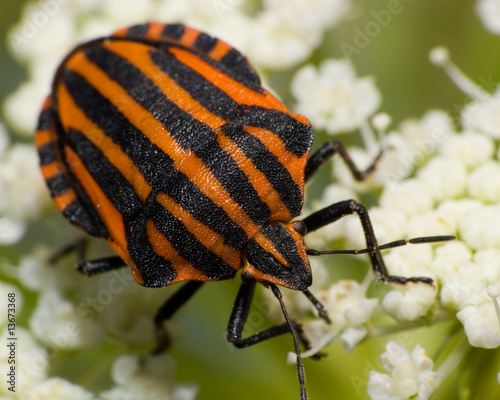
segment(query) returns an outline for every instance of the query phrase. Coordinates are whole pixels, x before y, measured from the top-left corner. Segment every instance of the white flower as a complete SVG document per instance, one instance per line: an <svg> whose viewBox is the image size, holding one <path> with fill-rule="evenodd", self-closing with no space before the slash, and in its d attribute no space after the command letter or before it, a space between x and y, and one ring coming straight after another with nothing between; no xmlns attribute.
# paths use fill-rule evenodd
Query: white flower
<svg viewBox="0 0 500 400"><path fill-rule="evenodd" d="M404 400L412 398L417 398L420 400L425 400L429 398L437 387L438 381L438 376L436 372L432 371L433 363L418 343L410 355L407 349L400 343L393 340L387 341L386 350L382 355L380 359L382 365L390 375L380 373L370 370L368 386L367 387L369 396L374 400Z"/></svg>
<svg viewBox="0 0 500 400"><path fill-rule="evenodd" d="M482 133L475 131L465 131L458 134L454 134L448 135L447 139L440 144L439 149L439 153L445 157L457 159L464 163L467 168L474 168L479 166L493 156L495 145L491 137L487 136Z"/></svg>
<svg viewBox="0 0 500 400"><path fill-rule="evenodd" d="M483 291L473 290L463 306L457 314L457 318L463 323L469 342L472 346L490 349L500 347L500 319L495 308L499 308L496 302L496 298L492 298L489 294L485 283L483 281Z"/></svg>
<svg viewBox="0 0 500 400"><path fill-rule="evenodd" d="M500 3L496 0L479 0L476 5L476 10L481 20L487 29L496 34L500 34Z"/></svg>
<svg viewBox="0 0 500 400"><path fill-rule="evenodd" d="M415 179L409 179L402 182L392 184L384 190L380 197L379 203L381 207L389 211L401 211L408 217L426 212L432 209L433 203L433 199L432 194L428 187L425 183Z"/></svg>
<svg viewBox="0 0 500 400"><path fill-rule="evenodd" d="M162 354L152 357L148 357L142 363L139 356L127 355L122 356L115 360L112 367L112 378L115 383L115 387L102 393L99 397L103 400L120 400L153 399L190 400L195 398L198 390L196 386L192 384L174 385L172 381L174 370L174 363L170 356L166 354Z"/></svg>
<svg viewBox="0 0 500 400"><path fill-rule="evenodd" d="M461 237L471 248L475 249L496 248L500 242L500 205L486 205L480 209L471 211L471 212L463 216L459 226L459 230Z"/></svg>
<svg viewBox="0 0 500 400"><path fill-rule="evenodd" d="M26 400L69 400L67 399L76 400L94 400L96 399L94 395L81 387L61 378L55 377L56 378L51 378L32 386L22 398Z"/></svg>
<svg viewBox="0 0 500 400"><path fill-rule="evenodd" d="M425 315L435 302L436 293L436 289L429 285L422 283L406 284L398 290L392 290L385 296L382 302L382 305L387 313L399 321L412 321Z"/></svg>
<svg viewBox="0 0 500 400"><path fill-rule="evenodd" d="M464 164L458 160L441 157L434 157L434 158L418 171L417 176L420 181L427 185L432 194L434 200L438 202L445 199L461 197L465 192L467 170Z"/></svg>
<svg viewBox="0 0 500 400"><path fill-rule="evenodd" d="M497 89L493 95L486 97L482 97L472 102L463 109L461 113L461 120L464 127L481 131L488 134L492 137L496 139L500 138L500 128L498 124L500 124L500 90Z"/></svg>
<svg viewBox="0 0 500 400"><path fill-rule="evenodd" d="M43 181L38 164L38 157L33 146L22 144L15 144L0 154L0 244L13 244L20 240L24 234L26 222L38 216L43 209L47 205L49 200L46 194L47 190Z"/></svg>
<svg viewBox="0 0 500 400"><path fill-rule="evenodd" d="M307 324L306 329L313 341L313 348L304 354L305 357L315 354L323 347L342 333L345 335L342 338L346 349L350 351L361 340L366 336L367 332L364 325L368 323L379 302L378 298L367 298L365 294L366 290L366 285L360 285L358 282L350 280L342 280L333 285L327 290L322 290L316 294L318 298L323 304L331 320L331 324L327 324L322 320L317 319Z"/></svg>
<svg viewBox="0 0 500 400"><path fill-rule="evenodd" d="M381 97L371 77L357 78L351 64L345 60L328 59L322 62L317 70L311 63L300 69L295 75L291 84L291 90L298 102L295 108L297 112L307 116L316 128L324 129L330 134L349 131L359 128L378 108L381 101Z"/></svg>
<svg viewBox="0 0 500 400"><path fill-rule="evenodd" d="M500 203L500 164L496 161L487 161L476 169L469 175L467 185L467 191L470 197L477 199L485 203Z"/></svg>
<svg viewBox="0 0 500 400"><path fill-rule="evenodd" d="M47 290L41 294L36 307L30 320L30 326L31 330L38 340L50 347L63 351L73 350L86 347L95 344L101 340L103 336L103 329L93 321L89 321L86 315L84 315L69 301L63 298L62 295L54 290Z"/></svg>

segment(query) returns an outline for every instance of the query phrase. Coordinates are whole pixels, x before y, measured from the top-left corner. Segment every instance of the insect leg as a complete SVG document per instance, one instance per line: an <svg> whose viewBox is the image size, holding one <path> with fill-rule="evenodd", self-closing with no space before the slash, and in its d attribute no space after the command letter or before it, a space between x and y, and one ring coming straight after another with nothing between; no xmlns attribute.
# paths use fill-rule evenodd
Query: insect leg
<svg viewBox="0 0 500 400"><path fill-rule="evenodd" d="M166 320L170 319L175 312L192 297L197 290L201 287L204 282L200 281L189 281L185 284L170 297L166 301L158 310L154 318L155 332L157 340L157 346L152 353L157 354L162 352L170 346L170 339L166 330L163 324Z"/></svg>
<svg viewBox="0 0 500 400"><path fill-rule="evenodd" d="M244 348L261 342L270 338L291 332L287 323L276 325L250 336L246 338L242 338L243 330L248 318L249 313L255 290L255 283L242 283L238 292L228 324L227 333L227 340L238 348ZM296 330L300 340L307 350L310 346L309 340L305 336L301 324L292 320L291 323L294 329Z"/></svg>
<svg viewBox="0 0 500 400"><path fill-rule="evenodd" d="M68 254L74 252L76 253L77 261L77 271L86 276L91 276L111 271L120 268L125 267L126 263L121 258L117 256L85 261L85 254L87 249L88 241L84 239L81 239L63 248L49 259L49 263L52 264L56 263L59 259Z"/></svg>
<svg viewBox="0 0 500 400"><path fill-rule="evenodd" d="M305 389L305 379L300 349L298 342L302 342L306 350L310 348L310 344L305 335L301 324L295 321L290 319L286 311L280 291L275 285L270 285L273 293L280 303L286 322L281 324L270 327L246 338L242 338L243 330L247 320L255 289L255 283L247 283L243 282L237 295L230 318L227 331L227 340L238 348L244 348L256 344L273 337L287 333L291 333L294 341L295 351L297 355L297 369L299 381L301 388L301 400L307 400L307 395Z"/></svg>
<svg viewBox="0 0 500 400"><path fill-rule="evenodd" d="M325 143L310 156L305 167L305 181L307 182L327 160L334 156L337 152L341 156L356 181L363 181L367 176L373 172L382 154L382 151L378 154L370 166L364 170L360 170L353 161L345 148L341 142L336 140L332 140Z"/></svg>
<svg viewBox="0 0 500 400"><path fill-rule="evenodd" d="M392 282L404 284L408 282L423 282L428 284L432 284L432 279L425 277L410 277L408 278L390 275L387 269L378 245L377 241L368 213L365 207L353 200L348 200L335 203L312 214L303 220L307 228L307 232L311 232L336 221L345 216L356 213L359 217L364 233L370 259L376 279L385 282Z"/></svg>

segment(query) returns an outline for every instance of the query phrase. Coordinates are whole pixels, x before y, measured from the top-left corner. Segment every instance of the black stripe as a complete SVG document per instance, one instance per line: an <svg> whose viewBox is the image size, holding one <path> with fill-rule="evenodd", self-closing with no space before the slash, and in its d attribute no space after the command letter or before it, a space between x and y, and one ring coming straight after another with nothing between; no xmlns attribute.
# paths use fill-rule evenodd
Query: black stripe
<svg viewBox="0 0 500 400"><path fill-rule="evenodd" d="M218 40L215 38L203 32L199 34L193 45L197 49L206 53L209 53L215 46Z"/></svg>
<svg viewBox="0 0 500 400"><path fill-rule="evenodd" d="M152 187L162 191L170 196L181 206L191 213L197 220L206 225L225 238L225 244L239 250L248 239L244 231L228 217L224 210L207 198L188 178L173 167L173 160L159 148L148 140L146 136L129 122L118 109L105 98L82 77L71 71L65 71L64 82L76 103L81 108L88 118L95 122L102 130L130 156L145 178Z"/></svg>
<svg viewBox="0 0 500 400"><path fill-rule="evenodd" d="M145 36L148 31L150 27L150 23L143 23L145 24L140 24L132 26L128 28L125 36L131 38L141 38Z"/></svg>
<svg viewBox="0 0 500 400"><path fill-rule="evenodd" d="M231 49L221 60L217 61L206 54L201 52L194 52L199 58L216 69L217 69L239 83L243 84L246 88L262 95L263 89L260 83L260 79L257 74L244 56L235 49ZM175 45L170 43L166 43L149 41L147 43L161 52L166 53L172 48L176 47L185 49L189 51L194 51L191 48L180 45ZM233 60L226 60L226 62L221 62L228 54L236 54L240 55ZM196 75L196 73L188 67L189 72Z"/></svg>
<svg viewBox="0 0 500 400"><path fill-rule="evenodd" d="M303 199L300 187L296 185L287 169L280 163L279 159L274 156L259 139L246 132L241 126L233 124L227 124L221 127L222 131L235 142L244 153L266 177L279 194L281 199L293 216L298 216L301 211Z"/></svg>
<svg viewBox="0 0 500 400"><path fill-rule="evenodd" d="M300 157L310 149L313 139L313 131L311 125L304 125L289 115L278 110L265 108L258 106L248 106L245 111L240 120L243 125L263 128L271 131L280 137L283 141L287 150Z"/></svg>
<svg viewBox="0 0 500 400"><path fill-rule="evenodd" d="M170 39L177 40L181 39L184 34L185 30L185 26L182 24L166 24L164 28L161 35L162 37Z"/></svg>
<svg viewBox="0 0 500 400"><path fill-rule="evenodd" d="M40 115L38 121L36 130L43 131L50 129L52 126L52 116L53 111L50 106L46 108L40 113Z"/></svg>
<svg viewBox="0 0 500 400"><path fill-rule="evenodd" d="M148 210L149 215L158 229L168 240L179 254L182 257L188 261L196 268L204 272L210 278L217 280L221 280L233 278L237 274L235 270L223 261L220 257L213 253L197 240L195 236L188 231L182 222L178 220L163 207L155 201Z"/></svg>
<svg viewBox="0 0 500 400"><path fill-rule="evenodd" d="M252 84L260 87L261 83L260 78L255 70L246 57L241 54L238 50L232 48L220 59L220 63L221 63L232 70L238 75L242 77L246 82L251 82Z"/></svg>
<svg viewBox="0 0 500 400"><path fill-rule="evenodd" d="M67 140L71 148L76 152L88 171L114 206L127 218L133 217L141 208L142 204L133 187L123 176L119 170L105 157L101 150L97 147L80 132L74 129L70 129Z"/></svg>
<svg viewBox="0 0 500 400"><path fill-rule="evenodd" d="M192 150L197 157L201 158L204 163L230 195L233 200L237 202L256 225L261 226L272 217L269 208L260 198L257 192L231 155L221 148L216 138L217 134L208 126L183 111L173 102L167 99L160 89L137 68L126 60L113 53L102 48L88 50L87 57L104 71L110 78L115 80L136 100L156 117L183 148ZM160 57L165 62L175 59L173 57L154 51L153 56Z"/></svg>
<svg viewBox="0 0 500 400"><path fill-rule="evenodd" d="M126 231L127 248L132 260L141 273L144 282L144 286L149 287L164 287L171 283L178 274L172 267L172 263L155 253L148 236L146 225L148 218L145 210L136 216Z"/></svg>
<svg viewBox="0 0 500 400"><path fill-rule="evenodd" d="M55 161L56 161L57 157L55 146L55 142L49 142L37 148L37 150L40 160L40 164L41 166L50 164Z"/></svg>
<svg viewBox="0 0 500 400"><path fill-rule="evenodd" d="M191 68L180 61L170 53L163 53L153 50L150 54L152 60L161 70L175 81L180 86L190 94L190 96L201 104L211 112L228 121L233 122L239 119L242 113L240 105L221 89L215 86Z"/></svg>
<svg viewBox="0 0 500 400"><path fill-rule="evenodd" d="M48 187L52 197L57 197L62 195L68 191L71 187L71 185L68 181L67 176L62 172L58 172L57 174L50 178L45 181Z"/></svg>
<svg viewBox="0 0 500 400"><path fill-rule="evenodd" d="M284 257L288 264L288 267L282 265L273 255L269 253L254 240L249 241L248 245L244 248L244 253L247 260L253 267L263 272L286 282L298 290L304 290L312 284L312 277L309 271L298 251L296 243L291 236L281 224L274 222L262 228L261 233L273 243L277 251Z"/></svg>
<svg viewBox="0 0 500 400"><path fill-rule="evenodd" d="M86 207L79 197L69 204L66 207L62 212L63 216L69 220L72 223L79 226L91 235L105 239L109 238L109 232L100 218L93 210Z"/></svg>

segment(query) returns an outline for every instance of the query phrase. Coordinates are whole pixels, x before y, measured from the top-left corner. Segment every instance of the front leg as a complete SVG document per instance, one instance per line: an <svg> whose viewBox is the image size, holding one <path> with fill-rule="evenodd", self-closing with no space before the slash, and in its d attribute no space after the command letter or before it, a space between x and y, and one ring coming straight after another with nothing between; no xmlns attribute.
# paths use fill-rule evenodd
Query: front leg
<svg viewBox="0 0 500 400"><path fill-rule="evenodd" d="M344 146L340 141L334 140L325 143L310 156L305 167L305 181L308 182L310 178L314 175L325 162L338 153L344 161L352 175L357 181L362 181L375 170L377 164L382 155L382 151L379 153L370 166L364 170L360 170L353 161Z"/></svg>

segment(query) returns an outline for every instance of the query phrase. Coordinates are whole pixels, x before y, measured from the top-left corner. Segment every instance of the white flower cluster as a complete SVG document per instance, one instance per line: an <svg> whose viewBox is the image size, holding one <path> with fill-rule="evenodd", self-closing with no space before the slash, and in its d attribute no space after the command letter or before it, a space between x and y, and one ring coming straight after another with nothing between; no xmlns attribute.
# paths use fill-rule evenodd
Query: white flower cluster
<svg viewBox="0 0 500 400"><path fill-rule="evenodd" d="M386 345L386 351L381 355L380 360L382 365L391 375L370 371L370 379L368 385L368 393L373 400L389 400L410 399L427 400L433 392L438 383L438 376L436 372L432 370L433 366L433 362L418 344L410 355L405 346L395 340L389 340Z"/></svg>
<svg viewBox="0 0 500 400"><path fill-rule="evenodd" d="M48 205L50 200L46 196L46 188L39 170L37 153L32 145L20 144L9 145L9 139L5 128L0 122L0 245L9 245L18 242L23 236L27 228L27 223L40 215L42 210Z"/></svg>
<svg viewBox="0 0 500 400"><path fill-rule="evenodd" d="M330 134L352 131L361 127L380 105L381 97L374 84L373 78L369 77L358 79L355 75L353 68L347 60L336 60L330 59L322 62L318 69L311 65L307 65L299 70L295 75L291 84L291 91L298 101L296 111L301 114L306 115L316 129L324 129Z"/></svg>
<svg viewBox="0 0 500 400"><path fill-rule="evenodd" d="M463 109L460 115L462 129L457 131L450 115L443 111L433 110L426 113L421 120L406 120L395 130L384 135L381 145L385 153L372 177L364 184L355 183L340 157L334 163L334 174L340 182L325 189L324 199L313 206L317 209L347 198L356 198L368 189L383 188L378 205L370 209L370 216L380 244L404 238L443 235L457 235L457 240L435 246L418 244L394 249L383 257L391 275L430 277L436 282L434 286L412 283L404 286L394 285L381 301L366 296L366 288L350 281L341 281L328 288L329 278L322 279L324 286L316 284L313 290L324 304L333 322L330 326L319 320L306 323L306 329L313 340L313 349L304 355L316 354L326 343L339 338L348 350L365 337L380 332L372 325L371 317L382 309L399 322L409 322L424 319L428 321L453 312L462 325L469 342L473 347L494 348L500 346L500 309L497 302L500 291L500 153L495 151L500 135L500 89L490 95L467 78L450 62L444 48L432 51L431 60L444 68L451 78L473 101ZM393 380L372 374L369 385L372 398L406 399L418 393L418 398L427 399L435 388L437 380L433 373L419 383L417 378L405 378L398 372L411 374L419 368L396 367L391 361L386 369L393 372ZM313 234L310 243L325 243L344 238L350 247L360 249L366 246L358 216L349 216ZM306 67L296 76L307 75L309 86L324 87L337 81L337 76L331 73L329 84L325 75L313 73L312 67ZM369 150L348 149L356 163L366 167L374 159ZM295 312L304 313L306 309L291 302ZM409 388L413 393L387 395ZM373 107L362 119L366 121L374 111ZM306 95L296 94L300 104ZM357 125L355 114L351 113L351 122ZM414 379L409 387L404 379ZM324 119L336 120L333 114ZM354 85L349 93L356 92ZM315 312L311 305L308 312ZM319 90L310 93L323 93Z"/></svg>

